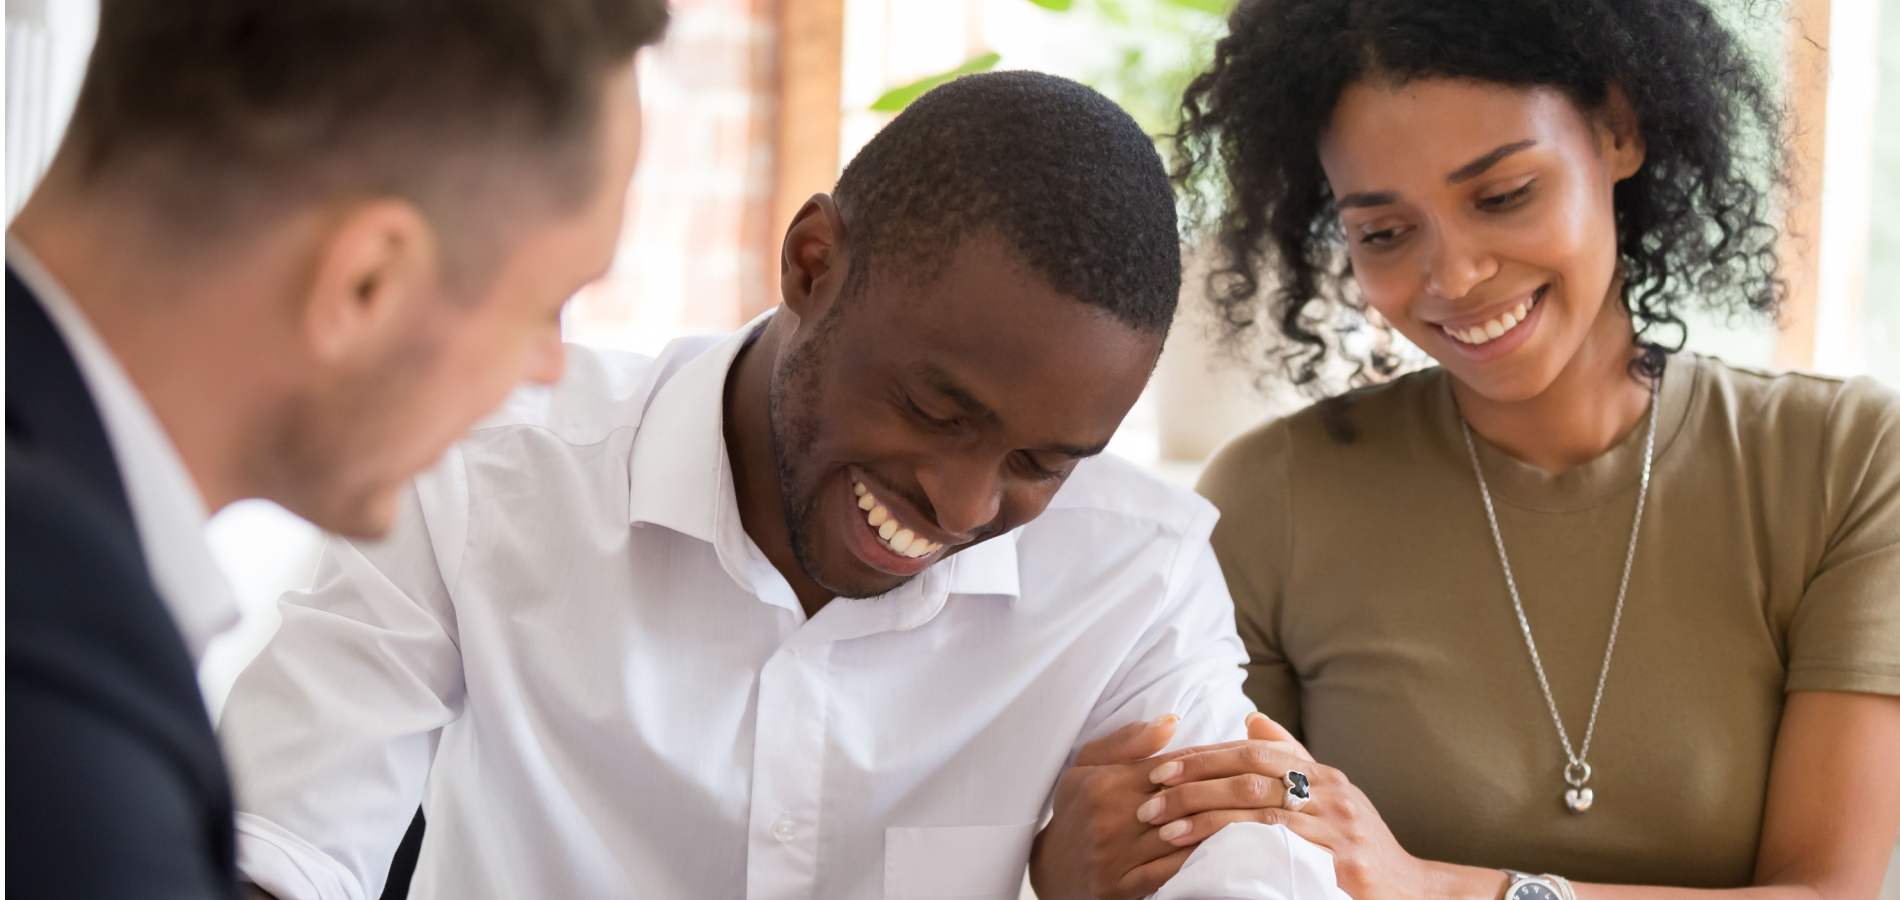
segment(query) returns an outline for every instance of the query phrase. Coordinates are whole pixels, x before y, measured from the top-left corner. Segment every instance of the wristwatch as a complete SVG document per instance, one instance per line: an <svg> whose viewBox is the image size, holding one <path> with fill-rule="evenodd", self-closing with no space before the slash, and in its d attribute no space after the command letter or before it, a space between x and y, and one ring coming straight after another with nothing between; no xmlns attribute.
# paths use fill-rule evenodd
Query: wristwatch
<svg viewBox="0 0 1900 900"><path fill-rule="evenodd" d="M1569 888L1567 881L1556 876L1532 874L1510 870L1503 870L1511 879L1500 900L1575 900L1575 895Z"/></svg>

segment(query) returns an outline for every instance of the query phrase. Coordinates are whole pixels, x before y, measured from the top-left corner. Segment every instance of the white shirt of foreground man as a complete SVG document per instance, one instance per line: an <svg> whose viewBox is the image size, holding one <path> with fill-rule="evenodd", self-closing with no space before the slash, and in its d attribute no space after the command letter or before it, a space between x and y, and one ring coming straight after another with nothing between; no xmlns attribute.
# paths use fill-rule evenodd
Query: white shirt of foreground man
<svg viewBox="0 0 1900 900"><path fill-rule="evenodd" d="M560 387L522 392L418 482L395 534L380 543L331 542L312 592L285 597L282 629L236 684L220 724L238 786L240 869L282 900L366 900L380 894L394 849L420 801L429 824L411 894L415 898L945 898L1013 900L1054 784L1080 744L1129 723L1179 713L1178 744L1241 739L1248 711L1230 599L1206 538L1217 514L1206 502L1111 458L1084 462L1039 520L939 563L888 596L831 602L808 621L793 591L741 528L721 427L722 387L743 336L678 341L657 359L575 349ZM1308 846L1324 871L1301 882L1334 888L1329 856ZM1236 848L1234 864L1252 871L1258 851ZM1298 900L1322 896L1317 890L1257 895Z"/></svg>

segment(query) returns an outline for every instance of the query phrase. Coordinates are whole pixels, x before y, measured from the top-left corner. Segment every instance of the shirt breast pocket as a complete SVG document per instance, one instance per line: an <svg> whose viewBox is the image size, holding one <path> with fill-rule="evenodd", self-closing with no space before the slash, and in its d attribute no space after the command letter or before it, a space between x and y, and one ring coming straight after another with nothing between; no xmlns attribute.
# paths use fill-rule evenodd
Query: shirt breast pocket
<svg viewBox="0 0 1900 900"><path fill-rule="evenodd" d="M885 900L1014 900L1018 899L1037 823L1033 822L1016 825L886 829Z"/></svg>

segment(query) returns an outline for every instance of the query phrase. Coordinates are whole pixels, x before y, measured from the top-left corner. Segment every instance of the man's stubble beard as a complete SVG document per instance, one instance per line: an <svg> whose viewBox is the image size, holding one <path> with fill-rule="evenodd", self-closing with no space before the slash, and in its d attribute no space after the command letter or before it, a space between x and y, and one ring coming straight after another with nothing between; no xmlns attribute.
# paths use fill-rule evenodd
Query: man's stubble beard
<svg viewBox="0 0 1900 900"><path fill-rule="evenodd" d="M814 550L816 513L822 482L816 479L806 488L798 462L809 462L818 434L816 409L818 388L843 308L837 306L818 324L812 337L795 349L774 374L768 393L768 415L772 448L782 496L789 543L794 559L807 577L836 596L849 599L864 599L886 593L897 585L869 591L833 584L822 575Z"/></svg>
<svg viewBox="0 0 1900 900"><path fill-rule="evenodd" d="M395 472L384 457L409 444L400 439L413 410L403 401L425 383L442 347L429 341L414 340L395 353L376 372L361 374L349 388L326 399L305 394L283 402L259 445L266 451L255 456L260 496L271 499L326 530L354 538L381 538L391 529L400 491L417 473Z"/></svg>
<svg viewBox="0 0 1900 900"><path fill-rule="evenodd" d="M390 526L390 496L399 485L381 485L361 476L368 473L345 458L347 444L324 432L323 416L313 405L298 403L283 412L284 429L279 430L267 472L261 473L259 495L275 502L328 531L356 539L381 538Z"/></svg>

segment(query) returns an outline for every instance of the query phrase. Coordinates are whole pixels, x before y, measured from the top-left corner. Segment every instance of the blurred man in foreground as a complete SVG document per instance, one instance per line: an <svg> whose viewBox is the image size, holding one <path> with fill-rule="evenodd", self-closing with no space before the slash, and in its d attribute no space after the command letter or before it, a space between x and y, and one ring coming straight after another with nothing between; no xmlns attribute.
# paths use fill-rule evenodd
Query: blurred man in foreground
<svg viewBox="0 0 1900 900"><path fill-rule="evenodd" d="M1090 791L1089 772L1062 780L1069 763L1131 762L1166 746L1244 737L1247 712L1231 601L1207 540L1216 514L1204 500L1100 453L1147 382L1172 319L1181 279L1174 197L1151 139L1100 93L1053 76L1010 71L965 77L924 95L864 147L830 195L814 196L790 225L782 246L782 306L732 336L678 340L657 358L581 350L556 390L523 392L418 481L389 540L331 543L312 592L286 597L282 629L236 684L220 726L246 790L238 820L243 871L282 900L355 900L384 892L391 858L420 801L428 818L411 898L1015 898L1051 794ZM1268 872L1269 898L1337 898L1328 856L1288 832L1277 855L1256 848L1230 863ZM1095 859L1069 828L1043 848L1084 883L1145 895L1184 865L1185 849L1131 871ZM1224 897L1224 872L1188 867ZM1129 814L1151 850L1168 845Z"/></svg>
<svg viewBox="0 0 1900 900"><path fill-rule="evenodd" d="M555 383L563 368L557 316L566 298L608 266L639 138L634 50L659 38L667 17L660 0L205 0L105 0L96 44L69 133L47 177L9 230L7 252L7 887L10 897L234 897L231 791L194 677L196 659L237 612L201 537L207 515L240 498L267 497L333 532L371 538L391 527L399 489L521 381Z"/></svg>

